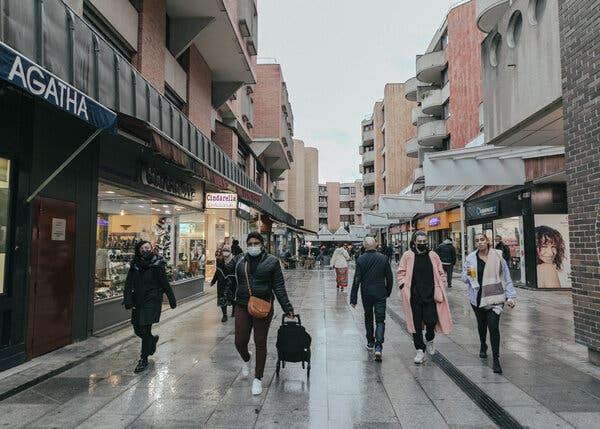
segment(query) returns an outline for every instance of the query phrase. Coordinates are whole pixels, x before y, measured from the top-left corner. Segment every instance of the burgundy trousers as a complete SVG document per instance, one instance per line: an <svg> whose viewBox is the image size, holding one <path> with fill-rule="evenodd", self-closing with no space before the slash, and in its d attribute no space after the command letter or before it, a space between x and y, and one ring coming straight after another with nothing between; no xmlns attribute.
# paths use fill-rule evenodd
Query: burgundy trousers
<svg viewBox="0 0 600 429"><path fill-rule="evenodd" d="M248 345L252 329L254 333L254 340L256 352L255 357L255 377L261 379L263 376L267 353L267 338L270 325L273 316L273 312L266 318L262 319L254 318L248 313L247 306L241 305L236 305L235 310L235 345L238 352L244 361L247 362L250 360Z"/></svg>

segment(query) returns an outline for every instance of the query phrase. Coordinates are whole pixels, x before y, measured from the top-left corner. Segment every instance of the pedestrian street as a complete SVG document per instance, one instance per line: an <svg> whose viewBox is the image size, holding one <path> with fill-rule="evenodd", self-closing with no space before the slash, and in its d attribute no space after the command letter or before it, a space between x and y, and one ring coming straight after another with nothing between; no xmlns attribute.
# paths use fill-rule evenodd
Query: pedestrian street
<svg viewBox="0 0 600 429"><path fill-rule="evenodd" d="M223 323L213 287L204 295L166 312L154 332L160 335L159 346L146 371L136 376L133 371L139 352L139 340L128 325L104 338L92 338L83 343L109 343L112 337L120 339L87 359L75 355L88 345L54 352L2 375L0 386L18 385L34 373L41 377L48 362L75 363L69 370L59 369L56 374L0 401L0 426L13 428L124 427L314 428L385 427L393 428L496 427L512 422L514 427L594 427L600 416L600 370L586 362L586 349L574 343L570 293L564 292L537 293L519 288L516 308L501 315L501 357L504 375L492 374L491 359L480 359L475 318L467 300L465 288L456 276L448 297L456 329L450 336L436 336L437 355L418 367L412 362L415 354L412 338L404 331L401 304L396 287L388 301L383 362L375 362L367 350L361 304L353 310L348 303L350 291L336 292L334 270L285 270L289 297L312 339L312 367L309 379L300 364L288 363L276 378L276 333L282 319L279 306L270 328L268 355L261 396L252 396L250 389L253 365L249 379L241 378L241 361L234 347L233 320ZM493 406L482 406L468 386L474 385Z"/></svg>

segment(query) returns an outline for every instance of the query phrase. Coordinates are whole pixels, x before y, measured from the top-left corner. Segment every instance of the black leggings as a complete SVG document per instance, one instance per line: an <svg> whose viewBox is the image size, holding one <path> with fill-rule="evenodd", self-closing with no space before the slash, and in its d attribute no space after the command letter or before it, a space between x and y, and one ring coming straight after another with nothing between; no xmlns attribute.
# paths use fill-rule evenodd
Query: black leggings
<svg viewBox="0 0 600 429"><path fill-rule="evenodd" d="M141 359L146 359L153 353L154 343L154 338L152 334L151 329L152 325L133 325L135 334L142 340L141 355Z"/></svg>
<svg viewBox="0 0 600 429"><path fill-rule="evenodd" d="M486 343L487 333L488 329L490 333L490 340L494 359L499 357L500 334L499 327L500 315L495 313L494 310L476 307L472 305L474 311L477 319L479 337L482 350L487 352L487 345Z"/></svg>

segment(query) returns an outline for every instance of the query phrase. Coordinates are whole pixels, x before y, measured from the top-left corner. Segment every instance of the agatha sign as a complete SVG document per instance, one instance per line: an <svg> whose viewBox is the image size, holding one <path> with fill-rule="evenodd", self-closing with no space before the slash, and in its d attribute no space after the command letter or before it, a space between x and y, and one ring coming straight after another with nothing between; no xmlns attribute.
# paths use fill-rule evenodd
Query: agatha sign
<svg viewBox="0 0 600 429"><path fill-rule="evenodd" d="M441 223L441 219L438 217L433 217L429 219L428 224L431 227L439 226Z"/></svg>
<svg viewBox="0 0 600 429"><path fill-rule="evenodd" d="M4 44L0 43L0 79L8 82L83 120L97 128L105 129L114 133L116 128L116 114L73 87Z"/></svg>
<svg viewBox="0 0 600 429"><path fill-rule="evenodd" d="M208 209L237 209L238 207L237 195L229 193L206 193L206 203L205 207Z"/></svg>

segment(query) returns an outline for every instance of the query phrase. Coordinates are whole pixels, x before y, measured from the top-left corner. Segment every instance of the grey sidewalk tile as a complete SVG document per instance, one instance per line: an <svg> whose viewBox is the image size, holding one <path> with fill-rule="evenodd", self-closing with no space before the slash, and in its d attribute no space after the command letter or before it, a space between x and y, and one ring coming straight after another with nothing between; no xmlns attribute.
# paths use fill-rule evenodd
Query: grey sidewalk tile
<svg viewBox="0 0 600 429"><path fill-rule="evenodd" d="M162 398L155 401L139 416L139 420L150 422L154 424L174 421L193 421L201 424L206 421L215 409L215 404L208 404L201 400L168 399Z"/></svg>
<svg viewBox="0 0 600 429"><path fill-rule="evenodd" d="M403 429L442 428L448 427L442 416L434 405L430 402L429 404L412 404L400 403L394 405L394 409L402 426Z"/></svg>
<svg viewBox="0 0 600 429"><path fill-rule="evenodd" d="M575 412L590 412L597 411L600 407L600 401L599 399L573 386L566 385L559 389L545 386L533 388L527 392L545 406L554 411Z"/></svg>
<svg viewBox="0 0 600 429"><path fill-rule="evenodd" d="M283 412L271 412L267 411L263 408L258 417L255 427L263 429L274 429L283 427L287 429L300 429L323 428L327 427L328 421L327 409L317 410L294 410Z"/></svg>
<svg viewBox="0 0 600 429"><path fill-rule="evenodd" d="M39 418L56 407L55 405L47 404L10 404L0 403L0 426L10 428L17 428L25 426Z"/></svg>
<svg viewBox="0 0 600 429"><path fill-rule="evenodd" d="M111 414L99 412L90 417L77 427L77 429L96 429L100 428L123 429L127 428L138 416L127 414Z"/></svg>
<svg viewBox="0 0 600 429"><path fill-rule="evenodd" d="M478 386L496 402L501 406L541 406L538 402L521 389L509 383L489 383Z"/></svg>
<svg viewBox="0 0 600 429"><path fill-rule="evenodd" d="M595 412L564 412L558 413L562 418L570 423L574 426L579 429L597 429L600 424L600 410Z"/></svg>
<svg viewBox="0 0 600 429"><path fill-rule="evenodd" d="M446 422L450 425L465 425L483 428L494 428L496 426L489 418L475 403L471 402L457 401L451 398L449 399L438 399L434 400L434 404Z"/></svg>
<svg viewBox="0 0 600 429"><path fill-rule="evenodd" d="M110 398L102 397L77 396L49 412L39 419L31 423L29 427L36 428L73 428L77 426L94 414L110 401Z"/></svg>
<svg viewBox="0 0 600 429"><path fill-rule="evenodd" d="M328 399L329 409L329 420L335 421L338 420L346 420L350 419L353 422L391 422L393 423L398 421L396 417L391 403L384 393L379 393L372 395L342 395L330 394Z"/></svg>
<svg viewBox="0 0 600 429"><path fill-rule="evenodd" d="M509 406L504 409L523 425L531 429L544 429L553 428L557 429L568 428L572 428L574 427L556 414L543 407L518 407Z"/></svg>
<svg viewBox="0 0 600 429"><path fill-rule="evenodd" d="M259 408L252 406L242 406L232 407L221 407L217 408L206 423L206 427L213 428L211 427L228 428L244 428L253 427L258 417Z"/></svg>

